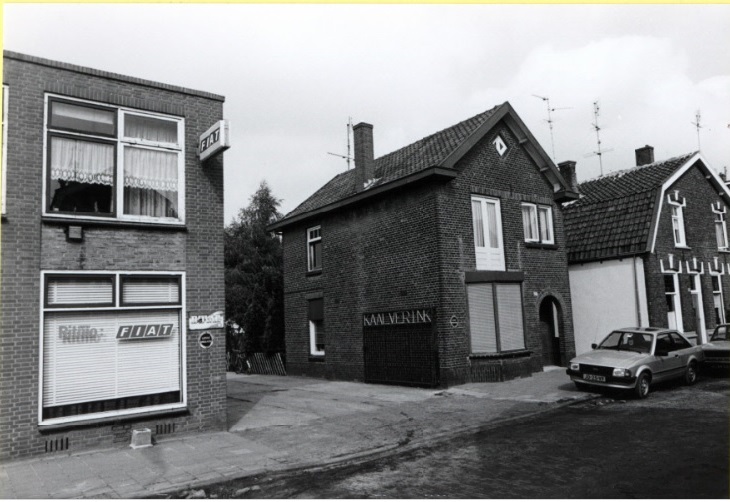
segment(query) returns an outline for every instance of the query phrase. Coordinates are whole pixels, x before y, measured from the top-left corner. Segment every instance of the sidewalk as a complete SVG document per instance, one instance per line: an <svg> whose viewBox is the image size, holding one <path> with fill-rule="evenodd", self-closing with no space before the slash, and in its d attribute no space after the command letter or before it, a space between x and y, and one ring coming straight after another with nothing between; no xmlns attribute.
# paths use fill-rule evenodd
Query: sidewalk
<svg viewBox="0 0 730 502"><path fill-rule="evenodd" d="M251 475L308 468L407 449L513 419L547 411L563 404L594 396L576 390L561 367L526 378L498 383L474 383L440 390L326 381L310 378L228 374L228 432L203 433L160 440L154 447L140 449L122 448L39 457L0 464L0 498L138 498Z"/></svg>

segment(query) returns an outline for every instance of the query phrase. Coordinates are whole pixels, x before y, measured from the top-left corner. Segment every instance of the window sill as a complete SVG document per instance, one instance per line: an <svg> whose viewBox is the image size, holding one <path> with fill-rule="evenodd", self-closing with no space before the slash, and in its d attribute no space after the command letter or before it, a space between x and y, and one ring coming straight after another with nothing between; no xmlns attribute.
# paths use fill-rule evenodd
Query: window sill
<svg viewBox="0 0 730 502"><path fill-rule="evenodd" d="M310 353L309 358L309 362L317 362L321 363L325 362L325 356L323 355L311 355Z"/></svg>
<svg viewBox="0 0 730 502"><path fill-rule="evenodd" d="M183 223L164 223L142 222L119 220L100 220L64 217L48 216L42 216L42 223L52 225L74 225L90 227L105 227L128 228L148 229L178 231L187 231L187 226Z"/></svg>
<svg viewBox="0 0 730 502"><path fill-rule="evenodd" d="M320 269L316 270L306 272L306 276L309 277L314 276L318 276L322 274L322 270Z"/></svg>
<svg viewBox="0 0 730 502"><path fill-rule="evenodd" d="M730 254L730 249L718 249L718 252L721 253L726 254Z"/></svg>
<svg viewBox="0 0 730 502"><path fill-rule="evenodd" d="M540 249L551 250L555 250L559 249L558 245L556 244L552 244L536 242L525 242L525 247L527 248Z"/></svg>
<svg viewBox="0 0 730 502"><path fill-rule="evenodd" d="M48 423L42 423L37 426L40 432L50 431L55 431L83 426L120 423L126 421L133 421L161 416L180 415L188 413L188 409L186 405L179 404L165 409L152 410L135 412L123 415L111 415L103 417L93 418L76 418L49 420Z"/></svg>
<svg viewBox="0 0 730 502"><path fill-rule="evenodd" d="M681 245L675 244L675 248L678 249L687 250L691 250L692 248L688 246L684 245Z"/></svg>
<svg viewBox="0 0 730 502"><path fill-rule="evenodd" d="M524 349L520 350L506 352L488 353L471 353L469 356L470 359L510 359L517 358L530 357L532 353L531 351Z"/></svg>

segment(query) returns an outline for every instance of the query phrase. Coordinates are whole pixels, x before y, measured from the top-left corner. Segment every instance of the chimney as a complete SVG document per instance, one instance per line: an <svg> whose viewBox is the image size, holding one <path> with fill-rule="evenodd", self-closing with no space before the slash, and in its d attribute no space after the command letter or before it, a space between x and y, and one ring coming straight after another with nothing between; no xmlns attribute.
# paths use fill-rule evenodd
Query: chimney
<svg viewBox="0 0 730 502"><path fill-rule="evenodd" d="M568 184L571 191L578 193L578 186L576 174L576 161L565 161L558 164L559 171L565 180Z"/></svg>
<svg viewBox="0 0 730 502"><path fill-rule="evenodd" d="M360 192L365 189L365 184L374 178L374 158L373 135L373 125L361 122L353 126L355 171L356 181L356 191Z"/></svg>
<svg viewBox="0 0 730 502"><path fill-rule="evenodd" d="M635 150L636 164L637 166L641 166L650 164L654 163L654 147L647 145L643 147Z"/></svg>

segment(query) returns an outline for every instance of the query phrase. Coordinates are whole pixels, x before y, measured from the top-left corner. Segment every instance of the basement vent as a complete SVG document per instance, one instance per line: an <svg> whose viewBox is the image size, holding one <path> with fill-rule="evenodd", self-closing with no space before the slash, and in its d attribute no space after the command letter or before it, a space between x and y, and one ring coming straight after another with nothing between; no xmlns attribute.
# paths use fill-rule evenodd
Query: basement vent
<svg viewBox="0 0 730 502"><path fill-rule="evenodd" d="M68 450L69 446L69 441L68 437L58 438L50 439L46 440L45 445L45 452L49 453Z"/></svg>
<svg viewBox="0 0 730 502"><path fill-rule="evenodd" d="M167 424L156 424L156 435L160 435L174 433L175 431L175 423L169 423Z"/></svg>

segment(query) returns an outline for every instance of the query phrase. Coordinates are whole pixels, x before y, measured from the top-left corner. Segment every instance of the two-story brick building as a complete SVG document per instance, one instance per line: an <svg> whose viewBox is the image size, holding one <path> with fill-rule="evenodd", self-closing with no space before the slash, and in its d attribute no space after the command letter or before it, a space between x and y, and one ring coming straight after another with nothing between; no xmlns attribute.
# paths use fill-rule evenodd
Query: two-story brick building
<svg viewBox="0 0 730 502"><path fill-rule="evenodd" d="M198 148L200 135L223 119L223 100L220 96L6 51L4 55L1 318L0 327L0 457L5 458L117 444L128 446L132 430L150 428L153 435L225 428L225 346L221 320L224 307L223 256L223 156L200 162Z"/></svg>
<svg viewBox="0 0 730 502"><path fill-rule="evenodd" d="M288 373L373 382L443 387L469 381L501 380L542 370L543 366L564 364L574 353L572 318L561 204L578 196L507 102L380 158L374 159L372 125L361 123L354 127L355 169L341 173L270 228L283 234L287 364ZM574 162L560 165L574 182Z"/></svg>
<svg viewBox="0 0 730 502"><path fill-rule="evenodd" d="M608 174L579 184L581 199L565 205L565 216L577 352L586 352L613 329L630 326L651 326L675 328L687 333L699 343L707 342L707 334L715 325L726 321L730 293L727 221L730 192L722 179L697 151L655 163L652 146L646 146L636 150L636 167Z"/></svg>

